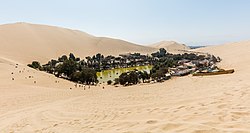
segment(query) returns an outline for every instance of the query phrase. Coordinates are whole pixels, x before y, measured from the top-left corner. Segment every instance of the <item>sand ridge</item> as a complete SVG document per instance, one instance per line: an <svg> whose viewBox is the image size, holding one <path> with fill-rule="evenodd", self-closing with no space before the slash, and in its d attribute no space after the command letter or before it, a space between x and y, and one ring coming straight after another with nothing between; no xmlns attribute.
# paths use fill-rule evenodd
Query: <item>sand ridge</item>
<svg viewBox="0 0 250 133"><path fill-rule="evenodd" d="M83 58L87 56L91 56L95 54L100 53L106 55L118 55L122 53L137 52L146 53L150 53L156 51L157 49L140 45L134 44L126 41L104 37L96 37L80 31L63 28L52 26L34 24L24 23L17 23L13 24L0 25L0 56L15 60L24 63L29 63L34 60L38 60L44 63L53 58L57 59L60 56L64 54L74 53L74 54Z"/></svg>
<svg viewBox="0 0 250 133"><path fill-rule="evenodd" d="M165 48L168 52L173 53L179 53L181 49L182 50L190 50L190 48L184 44L179 43L174 41L162 41L157 43L149 45L151 47L159 49L160 48Z"/></svg>

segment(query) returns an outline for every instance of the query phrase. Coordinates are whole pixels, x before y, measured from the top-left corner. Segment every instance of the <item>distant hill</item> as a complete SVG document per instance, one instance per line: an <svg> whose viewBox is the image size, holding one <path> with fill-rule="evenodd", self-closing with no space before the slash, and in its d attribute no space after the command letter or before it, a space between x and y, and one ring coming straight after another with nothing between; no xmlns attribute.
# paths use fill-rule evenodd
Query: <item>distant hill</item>
<svg viewBox="0 0 250 133"><path fill-rule="evenodd" d="M178 52L180 50L190 50L190 48L184 44L181 44L174 41L164 41L160 42L150 45L150 47L159 49L160 48L165 48L167 51L172 52Z"/></svg>
<svg viewBox="0 0 250 133"><path fill-rule="evenodd" d="M242 41L240 42L230 43L222 45L217 45L204 47L202 48L194 49L194 51L203 52L209 53L215 55L215 56L219 56L222 60L223 61L219 64L222 65L223 67L224 68L232 68L236 69L237 73L240 72L245 76L250 74L250 70L248 69L250 66L250 56L249 58L250 52L250 41Z"/></svg>
<svg viewBox="0 0 250 133"><path fill-rule="evenodd" d="M149 53L153 52L157 50L156 48L148 47L131 43L123 40L109 38L103 37L96 37L80 31L76 30L72 30L53 26L41 25L25 23L16 23L12 24L0 25L0 56L4 57L24 63L29 63L34 60L38 60L44 63L53 58L56 58L64 54L68 54L71 52L78 56L82 58L89 55L91 56L97 53L100 53L106 55L117 55L122 53L135 52L145 53Z"/></svg>

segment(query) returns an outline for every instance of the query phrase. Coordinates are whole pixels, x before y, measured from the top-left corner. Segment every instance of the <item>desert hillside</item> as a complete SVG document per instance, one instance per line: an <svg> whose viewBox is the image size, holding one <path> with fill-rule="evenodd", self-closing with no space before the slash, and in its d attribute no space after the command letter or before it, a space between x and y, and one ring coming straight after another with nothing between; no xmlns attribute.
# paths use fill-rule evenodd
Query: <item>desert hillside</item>
<svg viewBox="0 0 250 133"><path fill-rule="evenodd" d="M159 42L148 46L159 49L160 48L165 48L167 51L175 53L177 52L178 54L179 50L189 50L190 48L184 44L181 44L174 41L163 41Z"/></svg>
<svg viewBox="0 0 250 133"><path fill-rule="evenodd" d="M17 23L13 24L0 25L0 55L5 57L11 59L15 60L21 63L29 63L33 60L38 60L42 62L46 62L52 58L56 58L64 54L68 54L71 52L78 56L83 58L89 55L93 55L99 52L105 55L117 55L123 53L133 52L150 53L157 50L156 49L139 45L116 39L101 37L96 37L80 31L62 28L51 26L32 24L24 23Z"/></svg>
<svg viewBox="0 0 250 133"><path fill-rule="evenodd" d="M91 42L89 47L93 49L92 44L116 45L116 40L104 39L104 40L115 43L100 43L96 44L95 37L78 31L74 31L60 28L26 24L14 24L15 28L7 28L8 26L13 27L13 25L7 25L1 26L0 35L1 44L0 61L0 132L7 133L11 132L30 133L36 132L41 133L53 132L60 133L124 133L143 133L147 132L156 133L250 133L250 70L250 41L241 42L196 49L194 51L206 52L214 54L221 57L223 61L218 65L224 68L235 68L235 73L227 75L222 75L203 77L195 77L189 76L174 78L163 83L149 84L142 84L134 86L124 87L117 87L104 85L88 86L83 87L48 74L27 67L26 64L20 64L34 59L39 59L44 60L65 52L73 51L77 54L82 55L86 54L81 52L82 44L79 40L87 40ZM131 48L129 42L129 47L120 45L119 47L125 50ZM133 45L133 47L144 50L145 47ZM113 52L106 48L102 52ZM75 42L73 47L68 43ZM39 45L33 45L34 42ZM55 46L53 42L57 42Z"/></svg>
<svg viewBox="0 0 250 133"><path fill-rule="evenodd" d="M241 42L237 42L228 44L213 46L196 49L195 51L198 51L210 53L216 55L217 55L222 58L222 63L221 61L220 65L226 68L234 68L238 71L237 72L236 74L240 73L244 75L248 75L248 71L250 71L248 68L250 67L250 45L250 41L245 41Z"/></svg>

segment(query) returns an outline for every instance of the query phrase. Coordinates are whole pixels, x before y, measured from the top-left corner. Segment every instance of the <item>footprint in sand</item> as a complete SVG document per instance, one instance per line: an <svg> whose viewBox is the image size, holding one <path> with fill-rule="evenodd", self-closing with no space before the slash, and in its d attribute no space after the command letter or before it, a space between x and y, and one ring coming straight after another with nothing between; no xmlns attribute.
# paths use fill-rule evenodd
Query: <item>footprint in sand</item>
<svg viewBox="0 0 250 133"><path fill-rule="evenodd" d="M175 129L181 126L180 124L173 124L169 123L169 124L164 125L162 129L162 130L167 131Z"/></svg>
<svg viewBox="0 0 250 133"><path fill-rule="evenodd" d="M181 106L176 109L179 109L186 108L184 107L186 106Z"/></svg>
<svg viewBox="0 0 250 133"><path fill-rule="evenodd" d="M217 133L219 131L215 129L210 129L208 130L196 130L192 133Z"/></svg>
<svg viewBox="0 0 250 133"><path fill-rule="evenodd" d="M58 124L54 124L53 127L59 126L58 125Z"/></svg>
<svg viewBox="0 0 250 133"><path fill-rule="evenodd" d="M220 108L218 109L222 109L228 106L226 105L228 104L222 104L216 107Z"/></svg>
<svg viewBox="0 0 250 133"><path fill-rule="evenodd" d="M230 112L233 114L240 116L250 115L250 113L248 112Z"/></svg>
<svg viewBox="0 0 250 133"><path fill-rule="evenodd" d="M155 120L149 120L145 123L150 124L154 124L158 122Z"/></svg>

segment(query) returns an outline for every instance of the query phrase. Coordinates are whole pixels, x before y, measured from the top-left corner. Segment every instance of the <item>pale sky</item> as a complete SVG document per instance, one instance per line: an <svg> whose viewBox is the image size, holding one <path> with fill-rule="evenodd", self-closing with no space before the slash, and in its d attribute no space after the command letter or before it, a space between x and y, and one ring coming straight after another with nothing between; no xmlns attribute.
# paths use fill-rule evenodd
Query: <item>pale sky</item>
<svg viewBox="0 0 250 133"><path fill-rule="evenodd" d="M0 24L23 22L51 25L80 30L96 36L101 36L117 38L139 44L149 44L165 40L172 40L187 44L188 45L209 45L246 40L250 40L250 0L0 0Z"/></svg>

